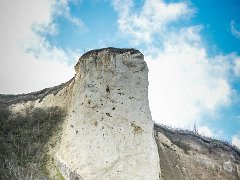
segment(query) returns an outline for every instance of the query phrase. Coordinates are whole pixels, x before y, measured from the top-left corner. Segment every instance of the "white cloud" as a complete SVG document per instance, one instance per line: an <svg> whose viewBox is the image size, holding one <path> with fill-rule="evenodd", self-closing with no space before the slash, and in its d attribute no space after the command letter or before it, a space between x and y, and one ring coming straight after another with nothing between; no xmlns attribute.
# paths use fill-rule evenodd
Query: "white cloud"
<svg viewBox="0 0 240 180"><path fill-rule="evenodd" d="M230 28L232 35L236 37L236 38L240 38L240 31L236 29L235 25L236 27L235 23L236 22L232 20L230 24Z"/></svg>
<svg viewBox="0 0 240 180"><path fill-rule="evenodd" d="M201 127L197 127L199 128L197 129L199 134L204 135L202 136L213 137L214 134L210 128L206 126L199 126Z"/></svg>
<svg viewBox="0 0 240 180"><path fill-rule="evenodd" d="M236 57L238 58L235 58L235 63L234 72L237 77L240 77L240 58Z"/></svg>
<svg viewBox="0 0 240 180"><path fill-rule="evenodd" d="M210 128L205 124L203 125L201 125L197 127L197 131L200 135L208 137L220 139L224 140L225 138L224 139L225 135L224 137L225 134L223 129L220 129Z"/></svg>
<svg viewBox="0 0 240 180"><path fill-rule="evenodd" d="M127 35L132 36L133 40L135 44L148 43L152 43L153 39L153 35L156 33L162 33L165 29L168 24L177 20L183 17L188 17L193 14L194 10L189 8L187 4L183 3L172 3L168 4L161 0L146 0L143 7L141 11L139 12L134 11L133 7L134 7L133 1L129 0L122 1L118 0L112 0L112 3L116 11L118 11L119 15L118 23L121 33Z"/></svg>
<svg viewBox="0 0 240 180"><path fill-rule="evenodd" d="M71 15L70 11L69 2L70 1L72 0L55 0L53 5L52 8L53 8L52 13L56 16L62 16L68 19L69 21L78 26L81 27L84 25L82 21L78 18L72 15ZM77 3L75 2L73 1L73 3Z"/></svg>
<svg viewBox="0 0 240 180"><path fill-rule="evenodd" d="M234 145L240 149L240 135L236 135L232 137L232 144Z"/></svg>
<svg viewBox="0 0 240 180"><path fill-rule="evenodd" d="M164 49L162 50L158 49L158 52L155 58L148 56L146 58L149 68L149 98L152 115L154 120L161 123L179 127L179 126L184 127L192 126L195 121L200 121L203 116L207 114L215 114L219 107L230 104L232 91L228 81L228 67L224 66L224 62L221 57L210 58L208 57L199 37L199 28L197 27L182 28L177 34L173 32L169 33L168 39L164 40Z"/></svg>
<svg viewBox="0 0 240 180"><path fill-rule="evenodd" d="M73 76L74 72L73 68L67 64L72 58L76 58L74 52L65 52L64 50L51 45L44 37L40 35L42 33L55 35L58 31L57 26L54 22L54 17L61 15L65 17L72 22L78 25L80 21L70 15L69 7L67 5L67 1L35 0L28 1L26 0L6 0L1 2L0 13L1 32L0 35L0 47L2 50L0 54L0 64L1 62L0 71L0 93L20 93L34 91L47 87L59 84L70 79Z"/></svg>

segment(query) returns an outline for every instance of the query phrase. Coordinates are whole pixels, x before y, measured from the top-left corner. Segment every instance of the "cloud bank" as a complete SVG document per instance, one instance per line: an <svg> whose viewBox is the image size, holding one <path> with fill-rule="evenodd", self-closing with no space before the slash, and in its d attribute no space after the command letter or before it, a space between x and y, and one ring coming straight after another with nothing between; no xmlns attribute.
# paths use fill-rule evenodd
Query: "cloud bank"
<svg viewBox="0 0 240 180"><path fill-rule="evenodd" d="M124 0L124 2L120 0L113 0L112 3L115 10L119 13L119 17L118 22L119 28L122 34L129 36L133 40L135 44L146 43L153 43L153 35L161 33L166 30L166 26L170 23L175 21L181 18L185 18L192 14L194 10L189 8L186 3L173 3L167 4L160 0L146 0L140 12L134 11L134 4L132 0Z"/></svg>
<svg viewBox="0 0 240 180"><path fill-rule="evenodd" d="M58 33L57 26L54 21L54 18L58 16L62 16L78 26L82 26L81 21L75 17L71 16L67 1L63 0L59 1L41 0L33 0L29 1L25 0L5 0L1 2L0 13L0 19L1 27L0 40L1 38L0 47L2 50L0 54L1 63L0 70L0 85L1 83L0 93L24 93L39 90L43 88L59 84L70 79L73 75L74 72L72 66L67 65L71 60L76 58L74 52L67 52L60 48L51 45L45 37L44 35L48 34L53 35Z"/></svg>

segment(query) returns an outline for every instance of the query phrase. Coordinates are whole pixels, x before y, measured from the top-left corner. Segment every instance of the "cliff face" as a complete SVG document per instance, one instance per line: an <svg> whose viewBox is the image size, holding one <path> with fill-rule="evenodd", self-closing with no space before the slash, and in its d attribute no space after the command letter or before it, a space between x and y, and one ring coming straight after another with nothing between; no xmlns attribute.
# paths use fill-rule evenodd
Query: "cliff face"
<svg viewBox="0 0 240 180"><path fill-rule="evenodd" d="M48 154L54 159L53 163L61 175L66 179L144 179L148 180L163 179L240 179L240 154L238 149L222 143L218 142L217 146L207 139L203 141L202 137L191 134L180 134L159 126L154 126L149 108L148 99L148 69L142 53L134 49L124 49L106 48L87 52L81 57L75 67L76 73L75 77L68 82L57 87L46 89L42 91L26 95L8 96L0 96L0 103L2 107L9 107L14 112L20 112L28 107L35 108L46 108L58 106L65 110L67 115L62 125L61 136L58 145L53 147L49 146L49 150ZM51 173L51 169L53 165L49 165L49 170Z"/></svg>
<svg viewBox="0 0 240 180"><path fill-rule="evenodd" d="M84 179L159 179L159 157L153 131L153 124L149 108L147 95L148 85L147 75L148 69L143 59L143 55L138 51L130 49L120 51L115 49L106 49L99 51L92 51L82 56L75 67L76 71L75 82L73 87L72 100L67 124L57 156L61 170L66 178L73 171Z"/></svg>

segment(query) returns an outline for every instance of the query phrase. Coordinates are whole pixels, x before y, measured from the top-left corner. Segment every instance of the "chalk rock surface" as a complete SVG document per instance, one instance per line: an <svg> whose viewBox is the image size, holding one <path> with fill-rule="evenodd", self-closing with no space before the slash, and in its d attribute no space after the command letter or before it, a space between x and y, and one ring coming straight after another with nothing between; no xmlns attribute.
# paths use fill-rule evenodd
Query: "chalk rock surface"
<svg viewBox="0 0 240 180"><path fill-rule="evenodd" d="M148 69L143 54L136 50L132 49L123 49L105 48L107 49L93 50L83 55L79 60L75 67L76 73L73 89L67 124L65 128L59 150L56 155L60 169L65 177L75 176L79 178L96 180L107 179L147 179L152 180L159 179L160 173L160 169L158 151L154 136L153 123L149 109L148 96Z"/></svg>

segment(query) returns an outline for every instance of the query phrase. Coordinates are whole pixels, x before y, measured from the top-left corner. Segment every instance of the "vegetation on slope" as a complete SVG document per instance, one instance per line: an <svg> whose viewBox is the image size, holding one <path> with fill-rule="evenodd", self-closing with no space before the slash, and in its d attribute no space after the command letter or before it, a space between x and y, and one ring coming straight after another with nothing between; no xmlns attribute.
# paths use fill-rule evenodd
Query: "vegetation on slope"
<svg viewBox="0 0 240 180"><path fill-rule="evenodd" d="M155 123L154 128L156 132L161 132L165 135L175 144L180 148L184 150L187 154L190 149L191 151L191 147L188 143L192 141L199 142L197 143L202 144L202 146L207 148L208 152L208 153L212 154L217 153L221 150L225 152L231 153L233 157L235 157L239 162L240 160L240 150L235 146L228 142L221 140L219 140L201 135L197 132L192 131L188 130L176 129L169 127L167 127L163 125L156 124Z"/></svg>
<svg viewBox="0 0 240 180"><path fill-rule="evenodd" d="M26 109L20 113L13 113L7 108L2 107L0 110L0 179L13 179L47 179L48 173L46 168L46 164L50 157L48 153L48 146L51 145L52 147L56 145L57 140L53 141L49 144L50 140L54 137L57 137L57 133L61 131L62 124L65 116L65 112L61 109L57 107L45 108L46 109L36 108L30 108ZM58 138L60 138L59 134Z"/></svg>
<svg viewBox="0 0 240 180"><path fill-rule="evenodd" d="M26 94L19 94L15 95L11 94L8 95L4 94L0 94L0 108L5 108L12 104L22 103L24 102L37 100L42 101L47 95L51 94L55 95L62 89L67 86L72 82L73 78L68 81L68 82L60 84L60 85L49 88L45 88L45 89L39 91L33 92Z"/></svg>

